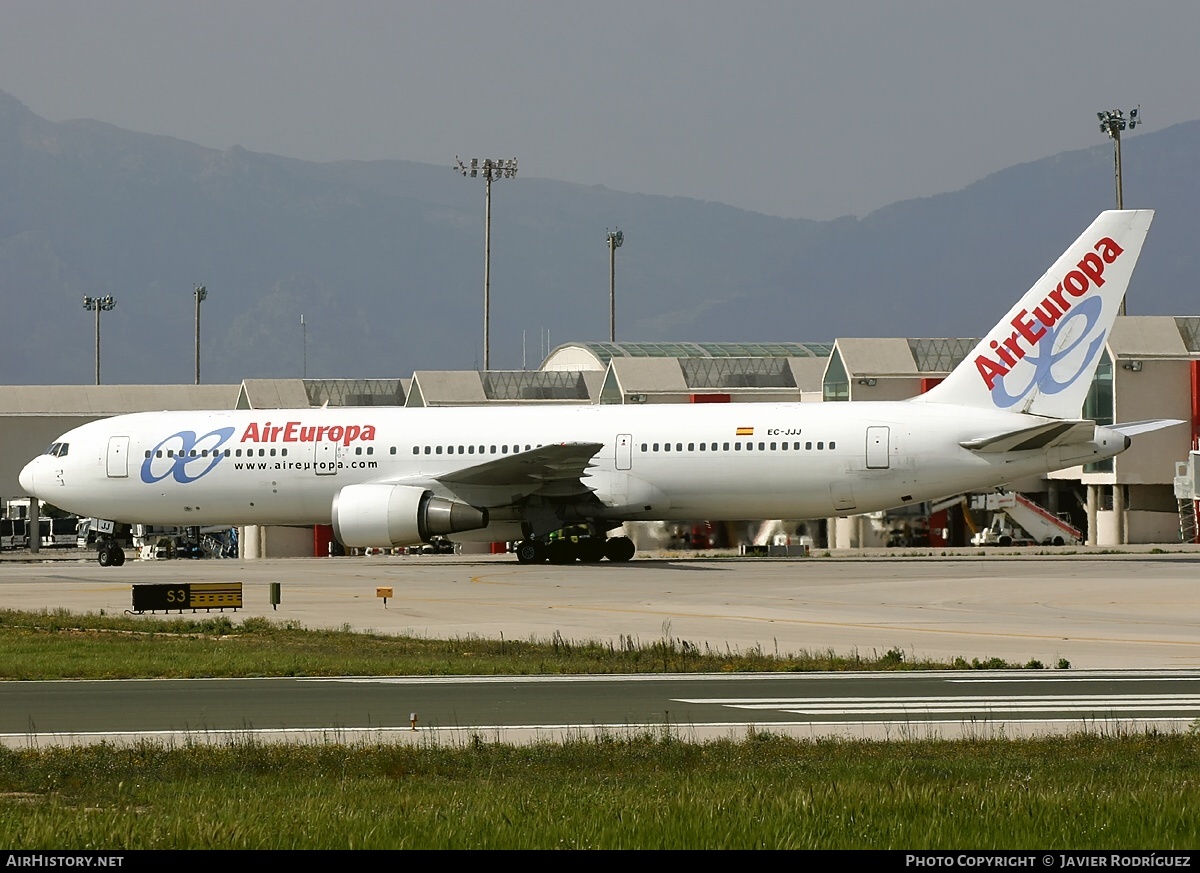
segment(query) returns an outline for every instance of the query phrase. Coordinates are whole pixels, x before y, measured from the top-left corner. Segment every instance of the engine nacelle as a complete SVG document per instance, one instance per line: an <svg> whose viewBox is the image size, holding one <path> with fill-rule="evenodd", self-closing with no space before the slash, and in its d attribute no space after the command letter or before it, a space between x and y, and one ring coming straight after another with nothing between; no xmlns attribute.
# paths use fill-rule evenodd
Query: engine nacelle
<svg viewBox="0 0 1200 873"><path fill-rule="evenodd" d="M488 510L436 496L424 488L409 486L367 483L345 486L333 497L332 522L336 539L345 546L362 548L410 545L428 541L433 537L486 527L488 523Z"/></svg>

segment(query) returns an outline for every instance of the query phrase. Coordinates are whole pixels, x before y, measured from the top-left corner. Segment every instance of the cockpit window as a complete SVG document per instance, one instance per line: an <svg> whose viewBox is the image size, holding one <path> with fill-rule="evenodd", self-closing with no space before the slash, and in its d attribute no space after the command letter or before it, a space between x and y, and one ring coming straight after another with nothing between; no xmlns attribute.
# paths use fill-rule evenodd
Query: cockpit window
<svg viewBox="0 0 1200 873"><path fill-rule="evenodd" d="M63 457L68 454L69 444L64 442L55 442L47 449L46 454L56 457Z"/></svg>

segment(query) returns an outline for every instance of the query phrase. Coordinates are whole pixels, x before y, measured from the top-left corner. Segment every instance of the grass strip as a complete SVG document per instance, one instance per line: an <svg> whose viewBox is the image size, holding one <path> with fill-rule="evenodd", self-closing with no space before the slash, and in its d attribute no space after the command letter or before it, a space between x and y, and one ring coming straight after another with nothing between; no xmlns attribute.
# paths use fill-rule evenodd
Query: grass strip
<svg viewBox="0 0 1200 873"><path fill-rule="evenodd" d="M0 844L12 849L47 848L170 849L549 849L747 849L1194 849L1200 842L1200 807L1190 800L1200 779L1200 737L1194 734L1088 735L1025 740L802 741L766 734L702 743L684 742L667 731L626 738L606 737L515 747L475 739L453 747L374 744L263 745L241 740L218 746L156 744L0 751Z"/></svg>
<svg viewBox="0 0 1200 873"><path fill-rule="evenodd" d="M721 649L672 637L667 627L659 639L644 641L630 635L619 635L616 641L570 641L556 632L549 640L491 640L472 636L443 640L342 630L308 630L297 624L250 617L236 623L224 614L196 619L72 613L64 609L33 612L0 610L0 678L13 680L396 675L495 675L765 672L1034 668L1044 666L1035 660L1021 666L995 658L942 662L915 658L901 648L844 655L829 651L786 653L762 649Z"/></svg>

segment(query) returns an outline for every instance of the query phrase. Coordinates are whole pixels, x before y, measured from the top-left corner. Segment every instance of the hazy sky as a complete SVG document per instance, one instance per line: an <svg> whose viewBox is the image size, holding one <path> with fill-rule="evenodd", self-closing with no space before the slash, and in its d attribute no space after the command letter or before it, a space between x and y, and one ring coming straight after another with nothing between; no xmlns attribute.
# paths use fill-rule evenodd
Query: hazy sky
<svg viewBox="0 0 1200 873"><path fill-rule="evenodd" d="M52 122L84 117L221 148L232 146L311 160L399 158L451 166L455 157L518 157L521 175L597 184L624 191L691 196L781 216L819 218L863 213L898 200L955 190L1003 167L1105 142L1095 111L1141 105L1148 130L1200 118L1200 4L1193 0L1076 2L863 0L768 2L761 0L557 0L338 0L0 0L0 87Z"/></svg>

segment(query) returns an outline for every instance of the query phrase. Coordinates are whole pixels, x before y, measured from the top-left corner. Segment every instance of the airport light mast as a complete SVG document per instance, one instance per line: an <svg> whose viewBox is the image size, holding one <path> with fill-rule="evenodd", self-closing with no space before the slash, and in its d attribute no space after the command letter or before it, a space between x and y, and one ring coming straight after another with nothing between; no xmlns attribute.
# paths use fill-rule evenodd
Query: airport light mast
<svg viewBox="0 0 1200 873"><path fill-rule="evenodd" d="M110 311L115 307L116 301L110 294L103 297L93 297L85 295L83 299L83 305L86 310L95 311L95 385L101 385L100 348L100 315L102 311Z"/></svg>
<svg viewBox="0 0 1200 873"><path fill-rule="evenodd" d="M1123 208L1122 165L1121 154L1121 132L1127 128L1131 130L1135 128L1139 122L1140 106L1129 112L1128 121L1121 110L1113 110L1097 112L1101 131L1109 136L1114 141L1114 169L1116 193L1116 207L1119 211ZM1119 315L1126 315L1126 304L1123 296L1119 309Z"/></svg>
<svg viewBox="0 0 1200 873"><path fill-rule="evenodd" d="M206 299L207 295L206 286L200 285L194 286L195 310L195 384L200 385L200 304Z"/></svg>
<svg viewBox="0 0 1200 873"><path fill-rule="evenodd" d="M456 164L454 168L465 177L473 177L482 176L485 180L485 237L483 365L485 371L490 369L489 321L490 315L490 200L491 184L494 178L514 178L517 173L517 159L471 159L468 165L456 156Z"/></svg>
<svg viewBox="0 0 1200 873"><path fill-rule="evenodd" d="M610 343L615 343L615 250L623 244L623 233L618 229L607 233L610 265Z"/></svg>

